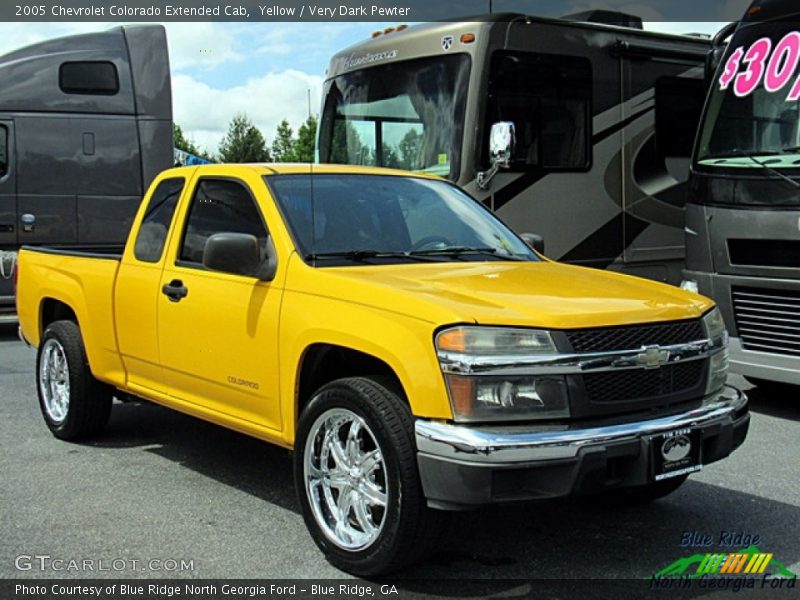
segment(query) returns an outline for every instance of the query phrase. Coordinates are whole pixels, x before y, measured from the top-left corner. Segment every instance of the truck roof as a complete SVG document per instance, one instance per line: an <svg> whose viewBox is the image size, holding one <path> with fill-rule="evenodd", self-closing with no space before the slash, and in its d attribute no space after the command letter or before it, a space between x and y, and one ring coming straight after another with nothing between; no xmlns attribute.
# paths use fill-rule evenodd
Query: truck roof
<svg viewBox="0 0 800 600"><path fill-rule="evenodd" d="M315 174L348 174L371 175L409 176L440 180L443 178L430 174L378 167L351 165L329 164L289 163L218 163L192 166L177 167L164 171L165 175L182 176L196 171L201 175L207 172L218 175L221 170L227 171L232 174L245 171L255 172L260 175Z"/></svg>

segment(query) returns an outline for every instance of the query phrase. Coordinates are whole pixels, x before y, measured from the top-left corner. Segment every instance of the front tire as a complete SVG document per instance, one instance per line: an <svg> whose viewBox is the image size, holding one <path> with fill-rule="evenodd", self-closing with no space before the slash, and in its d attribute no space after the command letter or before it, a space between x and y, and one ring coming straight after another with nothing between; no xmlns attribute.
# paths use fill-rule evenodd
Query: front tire
<svg viewBox="0 0 800 600"><path fill-rule="evenodd" d="M78 325L74 322L64 320L51 323L44 331L37 353L37 388L40 408L45 421L54 436L60 439L72 441L90 437L100 433L108 421L113 397L112 389L94 378L90 371Z"/></svg>
<svg viewBox="0 0 800 600"><path fill-rule="evenodd" d="M412 419L407 406L383 381L361 377L342 379L329 383L318 391L303 411L299 421L294 454L294 477L299 500L305 522L315 542L334 566L358 576L376 576L391 572L422 558L434 548L445 527L445 515L428 508L423 496L417 468Z"/></svg>

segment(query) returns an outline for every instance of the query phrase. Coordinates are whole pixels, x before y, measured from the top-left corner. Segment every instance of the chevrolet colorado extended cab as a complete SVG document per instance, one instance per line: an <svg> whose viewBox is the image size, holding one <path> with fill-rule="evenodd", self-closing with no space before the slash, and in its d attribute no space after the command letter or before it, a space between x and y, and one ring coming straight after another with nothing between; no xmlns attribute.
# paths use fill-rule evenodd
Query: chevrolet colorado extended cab
<svg viewBox="0 0 800 600"><path fill-rule="evenodd" d="M314 165L210 165L167 170L155 180L142 204L122 254L87 253L65 249L25 248L20 254L17 293L21 336L37 349L37 389L44 420L55 436L70 441L100 433L108 418L113 397L146 399L293 450L296 489L310 535L334 565L361 576L385 573L424 556L442 530L446 512L491 503L597 493L623 500L649 500L674 491L691 473L728 455L744 441L749 423L747 399L726 384L727 332L713 301L676 288L613 273L560 264L543 258L481 205L453 185L433 177L378 169Z"/></svg>

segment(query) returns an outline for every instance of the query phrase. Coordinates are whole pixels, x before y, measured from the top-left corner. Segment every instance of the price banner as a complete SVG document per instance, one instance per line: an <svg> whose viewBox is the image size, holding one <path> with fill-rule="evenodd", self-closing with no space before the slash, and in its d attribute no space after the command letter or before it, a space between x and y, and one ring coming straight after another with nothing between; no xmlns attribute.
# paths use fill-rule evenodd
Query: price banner
<svg viewBox="0 0 800 600"><path fill-rule="evenodd" d="M774 47L771 39L766 37L757 40L747 48L740 46L731 54L719 79L720 90L726 90L731 87L736 97L745 97L751 94L763 83L764 89L771 93L776 93L789 89L786 101L796 101L800 96L800 77L795 78L795 72L800 62L800 32L793 31L786 34ZM791 88L787 87L792 83Z"/></svg>

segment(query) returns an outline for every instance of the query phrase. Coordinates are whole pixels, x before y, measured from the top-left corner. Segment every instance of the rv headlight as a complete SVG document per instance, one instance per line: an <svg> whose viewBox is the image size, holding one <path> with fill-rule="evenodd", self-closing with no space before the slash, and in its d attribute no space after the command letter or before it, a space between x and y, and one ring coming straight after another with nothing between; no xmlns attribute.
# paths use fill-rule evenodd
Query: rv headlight
<svg viewBox="0 0 800 600"><path fill-rule="evenodd" d="M537 376L524 374L526 359L532 362L537 356L556 354L556 348L548 331L474 326L450 328L441 332L436 336L436 346L455 420L459 422L508 421L539 419L556 419L569 417L567 383L563 376Z"/></svg>
<svg viewBox="0 0 800 600"><path fill-rule="evenodd" d="M712 394L722 388L726 382L729 361L728 356L728 345L729 337L721 314L718 308L714 308L703 317L703 322L706 334L712 343L712 352L710 357L706 391L706 395Z"/></svg>

